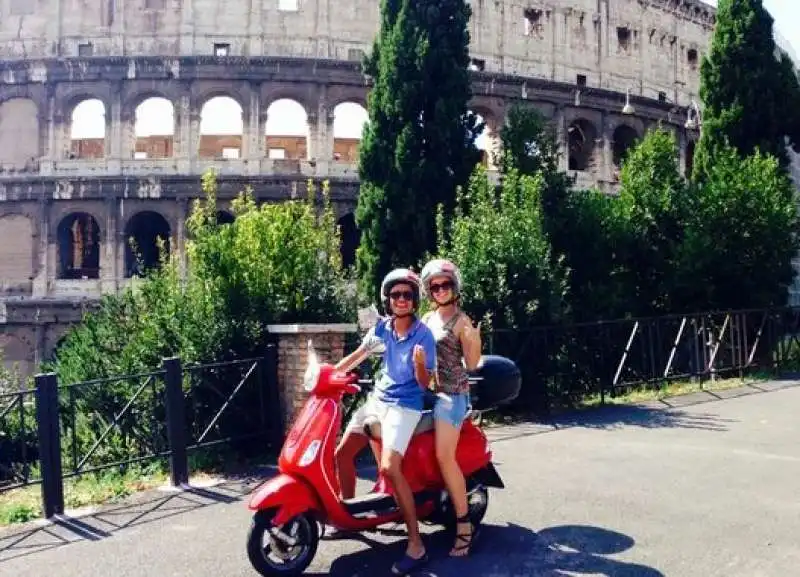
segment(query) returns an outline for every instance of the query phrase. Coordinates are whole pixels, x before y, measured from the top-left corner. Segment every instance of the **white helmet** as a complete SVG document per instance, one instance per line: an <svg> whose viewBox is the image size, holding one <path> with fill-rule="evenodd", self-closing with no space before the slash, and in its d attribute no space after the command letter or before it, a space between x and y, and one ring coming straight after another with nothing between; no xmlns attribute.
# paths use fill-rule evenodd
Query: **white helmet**
<svg viewBox="0 0 800 577"><path fill-rule="evenodd" d="M413 300L414 308L418 307L422 291L422 288L419 276L411 270L406 268L400 268L390 271L384 278L381 285L381 295L385 309L388 313L391 310L389 306L389 293L394 285L400 283L410 284L414 293Z"/></svg>
<svg viewBox="0 0 800 577"><path fill-rule="evenodd" d="M453 284L453 295L457 297L460 293L462 286L462 281L461 274L457 266L447 259L435 259L428 262L423 268L421 274L421 278L426 294L430 296L430 283L433 278L440 276L444 276L449 278Z"/></svg>

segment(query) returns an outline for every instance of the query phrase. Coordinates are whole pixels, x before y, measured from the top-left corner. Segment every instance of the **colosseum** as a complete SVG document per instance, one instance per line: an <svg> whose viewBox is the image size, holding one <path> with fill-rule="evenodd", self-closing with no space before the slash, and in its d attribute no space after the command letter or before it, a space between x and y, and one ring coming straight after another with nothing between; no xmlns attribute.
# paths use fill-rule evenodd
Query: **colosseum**
<svg viewBox="0 0 800 577"><path fill-rule="evenodd" d="M122 287L137 270L126 239L134 237L146 260L154 258L156 238L165 236L178 251L183 247L190 200L198 196L201 174L209 168L217 169L223 205L249 183L260 200L285 200L305 180L329 180L344 236L343 256L351 261L357 239L353 216L357 192L356 158L369 86L359 66L379 27L378 0L9 0L0 4L0 343L6 360L28 373L51 352L69 323L78 319L87 301ZM680 142L681 166L685 171L698 133L696 99L699 83L699 66L715 21L714 8L698 0L471 0L472 109L487 122L479 145L491 150L509 104L527 100L555 122L564 152L563 165L582 185L614 190L622 155L648 128L661 122L675 131Z"/></svg>

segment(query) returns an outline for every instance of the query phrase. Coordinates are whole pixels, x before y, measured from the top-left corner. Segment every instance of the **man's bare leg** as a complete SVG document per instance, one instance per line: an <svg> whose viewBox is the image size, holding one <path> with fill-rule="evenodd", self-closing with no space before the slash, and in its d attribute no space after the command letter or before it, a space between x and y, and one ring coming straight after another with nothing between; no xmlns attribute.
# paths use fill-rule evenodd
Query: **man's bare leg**
<svg viewBox="0 0 800 577"><path fill-rule="evenodd" d="M407 526L408 538L407 555L414 559L420 559L425 553L425 547L420 535L413 494L409 485L402 472L401 468L403 456L393 450L384 447L381 462L381 473L387 477L392 485L400 511Z"/></svg>
<svg viewBox="0 0 800 577"><path fill-rule="evenodd" d="M340 488L341 499L350 499L355 496L356 480L355 458L358 454L367 444L368 439L365 435L350 431L346 433L335 451L335 458L337 466Z"/></svg>

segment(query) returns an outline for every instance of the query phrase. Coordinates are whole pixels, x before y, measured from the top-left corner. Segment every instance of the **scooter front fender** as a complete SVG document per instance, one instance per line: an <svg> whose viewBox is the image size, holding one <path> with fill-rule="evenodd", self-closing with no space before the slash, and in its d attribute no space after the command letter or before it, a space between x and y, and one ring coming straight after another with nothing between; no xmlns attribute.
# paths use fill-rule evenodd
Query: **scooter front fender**
<svg viewBox="0 0 800 577"><path fill-rule="evenodd" d="M310 510L322 510L317 495L306 483L289 475L281 474L262 484L251 497L248 505L249 509L256 511L270 509L277 509L276 515L271 522L278 527L296 516Z"/></svg>

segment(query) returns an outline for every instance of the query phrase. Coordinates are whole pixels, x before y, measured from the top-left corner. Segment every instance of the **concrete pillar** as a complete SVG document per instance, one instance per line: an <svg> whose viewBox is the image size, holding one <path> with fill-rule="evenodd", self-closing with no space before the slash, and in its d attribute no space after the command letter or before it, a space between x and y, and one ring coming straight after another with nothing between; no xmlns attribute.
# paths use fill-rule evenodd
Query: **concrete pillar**
<svg viewBox="0 0 800 577"><path fill-rule="evenodd" d="M244 124L247 143L247 156L242 156L249 161L251 175L260 172L260 161L264 157L265 141L265 124L262 124L261 101L261 94L260 87L254 86L250 91L250 98L248 110L249 114Z"/></svg>
<svg viewBox="0 0 800 577"><path fill-rule="evenodd" d="M117 173L121 172L121 160L123 157L123 136L124 132L123 127L121 93L121 85L116 85L113 90L110 106L111 110L106 112L107 116L106 131L105 153L107 161L107 168L110 173Z"/></svg>
<svg viewBox="0 0 800 577"><path fill-rule="evenodd" d="M188 156L189 170L193 173L199 158L200 130L200 124L201 118L200 111L193 108L191 108L188 116L189 120L188 137L184 140L188 145Z"/></svg>
<svg viewBox="0 0 800 577"><path fill-rule="evenodd" d="M250 3L250 9L248 13L248 41L244 48L245 55L252 57L263 56L263 31L264 31L262 10L263 6L263 0L257 0Z"/></svg>
<svg viewBox="0 0 800 577"><path fill-rule="evenodd" d="M175 116L175 130L173 140L173 154L181 172L186 173L190 171L191 163L195 155L191 145L192 140L191 127L191 99L189 94L185 93L180 96L176 105Z"/></svg>
<svg viewBox="0 0 800 577"><path fill-rule="evenodd" d="M602 155L602 162L603 166L604 180L608 181L612 181L614 168L613 161L613 125L609 120L606 114L603 116L602 135L603 140Z"/></svg>
<svg viewBox="0 0 800 577"><path fill-rule="evenodd" d="M51 238L50 215L50 211L52 202L52 198L44 198L38 205L39 233L37 241L38 266L36 269L36 274L33 280L32 295L35 298L43 298L48 295L50 288L50 279L55 276L51 260L50 242Z"/></svg>
<svg viewBox="0 0 800 577"><path fill-rule="evenodd" d="M559 169L565 172L568 168L569 157L568 142L568 135L566 123L566 116L563 107L558 107L554 116L556 127L556 137L558 146L558 150L560 154L559 161Z"/></svg>
<svg viewBox="0 0 800 577"><path fill-rule="evenodd" d="M194 51L194 0L182 0L181 5L180 38L180 55L192 55Z"/></svg>
<svg viewBox="0 0 800 577"><path fill-rule="evenodd" d="M322 362L336 362L344 356L346 335L357 332L357 324L312 324L304 325L268 325L268 331L278 337L278 387L284 421L288 427L299 412L308 397L308 393L303 389L302 382L308 359L308 351L307 344L310 339L313 343L315 350Z"/></svg>
<svg viewBox="0 0 800 577"><path fill-rule="evenodd" d="M105 203L106 216L104 226L104 233L100 254L100 271L101 291L105 294L117 292L119 285L118 281L123 275L119 268L118 256L119 242L119 219L118 204L115 199L110 198Z"/></svg>
<svg viewBox="0 0 800 577"><path fill-rule="evenodd" d="M49 90L44 105L44 112L42 116L44 123L43 129L41 132L43 136L42 155L40 159L40 170L41 174L46 175L52 174L54 169L54 163L59 157L58 138L59 123L61 119L57 114L55 96Z"/></svg>

